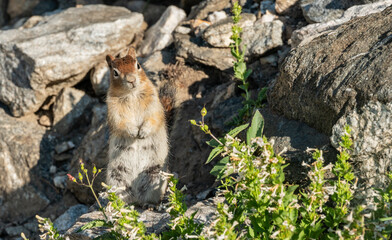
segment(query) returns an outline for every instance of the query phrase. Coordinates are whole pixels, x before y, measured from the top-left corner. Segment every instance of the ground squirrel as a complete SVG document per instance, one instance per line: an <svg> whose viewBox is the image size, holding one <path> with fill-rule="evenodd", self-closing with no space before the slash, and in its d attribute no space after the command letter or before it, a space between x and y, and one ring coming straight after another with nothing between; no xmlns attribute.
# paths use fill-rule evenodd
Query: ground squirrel
<svg viewBox="0 0 392 240"><path fill-rule="evenodd" d="M121 187L126 187L121 193L123 199L129 203L135 203L140 205L149 204L158 204L166 190L167 182L160 172L165 171L167 167L168 141L164 110L158 96L158 92L154 85L147 77L143 69L137 61L135 49L131 48L128 52L127 56L117 59L110 55L105 57L110 69L110 85L107 96L108 114L107 120L110 131L107 175L107 183L112 186Z"/></svg>

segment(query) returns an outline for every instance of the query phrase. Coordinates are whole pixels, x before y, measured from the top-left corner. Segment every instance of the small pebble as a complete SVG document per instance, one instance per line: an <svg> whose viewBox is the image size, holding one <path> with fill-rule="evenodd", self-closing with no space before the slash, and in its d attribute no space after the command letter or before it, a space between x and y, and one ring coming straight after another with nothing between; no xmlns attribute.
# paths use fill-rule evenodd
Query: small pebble
<svg viewBox="0 0 392 240"><path fill-rule="evenodd" d="M50 167L49 172L52 174L56 173L57 168L55 168L57 167L53 165L51 166Z"/></svg>

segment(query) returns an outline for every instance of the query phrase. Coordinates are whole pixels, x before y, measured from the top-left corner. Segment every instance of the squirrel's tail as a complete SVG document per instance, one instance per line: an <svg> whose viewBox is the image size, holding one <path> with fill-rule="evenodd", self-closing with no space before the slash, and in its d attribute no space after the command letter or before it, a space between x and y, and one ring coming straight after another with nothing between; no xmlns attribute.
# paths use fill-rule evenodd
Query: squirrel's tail
<svg viewBox="0 0 392 240"><path fill-rule="evenodd" d="M162 85L160 86L159 91L159 98L163 106L165 111L165 115L167 123L167 126L169 126L169 130L172 125L174 113L174 110L176 102L176 96L177 92L175 84L174 79L165 79Z"/></svg>

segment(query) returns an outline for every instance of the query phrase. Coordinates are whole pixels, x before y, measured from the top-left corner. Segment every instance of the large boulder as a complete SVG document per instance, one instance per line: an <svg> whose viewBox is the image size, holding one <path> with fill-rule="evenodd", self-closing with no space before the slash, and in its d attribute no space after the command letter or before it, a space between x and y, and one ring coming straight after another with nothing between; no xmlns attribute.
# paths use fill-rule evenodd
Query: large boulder
<svg viewBox="0 0 392 240"><path fill-rule="evenodd" d="M20 119L16 119L12 117L2 108L0 108L0 221L9 222L22 220L33 216L39 211L45 208L50 203L50 199L46 194L43 188L47 186L44 181L48 181L49 172L42 174L38 165L44 164L49 165L51 160L50 152L53 146L47 137L45 127L40 126L34 116L27 116ZM42 169L45 173L46 166Z"/></svg>
<svg viewBox="0 0 392 240"><path fill-rule="evenodd" d="M74 85L82 79L94 65L103 60L108 53L115 54L132 42L135 34L142 30L143 16L138 13L132 13L123 7L112 7L101 5L90 5L80 8L71 8L59 13L46 17L45 21L30 29L0 31L0 101L8 105L14 116L21 116L37 110L49 95L54 95L65 87Z"/></svg>
<svg viewBox="0 0 392 240"><path fill-rule="evenodd" d="M352 19L383 11L388 6L392 5L392 0L383 0L385 1L380 1L372 3L360 5L353 6L346 10L340 18L332 20L327 22L310 24L300 29L296 30L292 33L291 42L291 46L298 46L302 41L307 42L311 41L314 38L325 32L333 30Z"/></svg>
<svg viewBox="0 0 392 240"><path fill-rule="evenodd" d="M392 42L391 38L392 24L392 7L388 7L382 12L355 19L343 24L335 30L322 35L305 44L299 46L291 51L281 65L280 74L269 96L269 102L273 108L289 118L298 119L331 136L336 145L346 123L353 127L354 147L353 155L359 169L358 175L365 183L362 187L368 187L385 183L384 175L391 162L392 155L390 135L392 136L390 117L391 115L392 87L392 66L390 62L392 55Z"/></svg>

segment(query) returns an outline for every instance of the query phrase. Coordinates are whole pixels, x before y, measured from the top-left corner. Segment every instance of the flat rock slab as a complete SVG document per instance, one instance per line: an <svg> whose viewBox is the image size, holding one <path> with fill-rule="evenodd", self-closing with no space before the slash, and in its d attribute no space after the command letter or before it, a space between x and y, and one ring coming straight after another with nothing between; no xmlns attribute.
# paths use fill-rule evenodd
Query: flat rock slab
<svg viewBox="0 0 392 240"><path fill-rule="evenodd" d="M132 13L123 7L112 7L101 5L90 5L80 8L71 8L57 14L46 17L44 21L32 28L20 30L14 30L0 31L0 101L8 105L14 116L21 116L37 110L49 95L54 95L65 87L74 85L81 80L94 65L103 60L108 53L115 54L130 44L136 33L141 31L143 16L138 13Z"/></svg>
<svg viewBox="0 0 392 240"><path fill-rule="evenodd" d="M95 228L79 231L78 230L87 223L93 220L104 219L104 217L101 211L94 211L89 213L82 215L71 228L66 231L65 236L70 238L72 240L89 240L94 239L99 236L103 234L108 232L108 228ZM218 202L223 202L223 198L219 197L215 197L207 200L200 201L187 209L185 215L189 217L195 212L197 212L195 215L194 220L199 223L207 226L212 223L213 220L216 219L216 206ZM169 213L165 212L160 212L135 208L139 212L139 216L138 220L144 223L148 234L152 233L159 234L168 229L167 225L170 221L170 217Z"/></svg>
<svg viewBox="0 0 392 240"><path fill-rule="evenodd" d="M229 48L215 48L202 45L202 39L193 38L188 35L180 34L175 34L175 43L177 51L177 56L181 57L185 59L190 62L202 63L201 64L214 67L220 70L227 70L233 66L234 58L231 53Z"/></svg>
<svg viewBox="0 0 392 240"><path fill-rule="evenodd" d="M367 187L372 183L382 184L382 175L385 171L384 162L392 159L391 145L389 140L392 135L390 122L392 94L392 66L390 62L392 55L392 7L388 7L384 11L359 18L354 19L342 25L335 30L317 37L306 44L302 44L291 51L281 65L280 74L269 96L269 102L272 108L282 113L289 118L300 120L328 135L333 135L335 145L342 134L343 127L347 122L353 129L355 158L359 163L357 167L361 170L358 174L359 178L366 179ZM365 166L375 166L372 170ZM374 176L373 180L367 177Z"/></svg>

